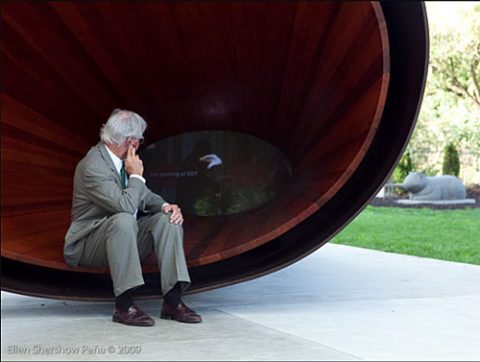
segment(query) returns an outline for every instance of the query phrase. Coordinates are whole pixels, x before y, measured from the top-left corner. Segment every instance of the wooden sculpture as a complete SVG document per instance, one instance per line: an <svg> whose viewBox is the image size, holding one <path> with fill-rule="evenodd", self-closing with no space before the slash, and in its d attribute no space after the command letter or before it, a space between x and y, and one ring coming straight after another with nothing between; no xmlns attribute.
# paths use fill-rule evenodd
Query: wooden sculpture
<svg viewBox="0 0 480 362"><path fill-rule="evenodd" d="M112 297L107 268L69 268L62 259L63 238L69 223L74 166L90 147L98 142L98 131L114 107L133 109L148 121L146 145L183 133L216 130L252 135L282 152L290 161L291 175L283 191L273 199L247 212L220 216L187 216L185 223L185 248L193 284L190 292L216 288L270 273L299 260L320 247L347 224L374 196L398 161L413 129L422 98L428 60L428 41L425 10L423 3L310 1L154 2L2 2L1 6L2 30L1 158L2 204L1 227L2 289L18 293L64 299L100 300ZM155 263L144 263L147 284L141 293L144 298L159 296Z"/></svg>

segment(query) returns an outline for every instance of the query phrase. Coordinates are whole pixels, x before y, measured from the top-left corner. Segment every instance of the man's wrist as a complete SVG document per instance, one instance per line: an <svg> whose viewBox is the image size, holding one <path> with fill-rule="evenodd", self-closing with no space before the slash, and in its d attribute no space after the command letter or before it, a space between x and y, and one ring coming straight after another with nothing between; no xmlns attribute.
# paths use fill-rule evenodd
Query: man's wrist
<svg viewBox="0 0 480 362"><path fill-rule="evenodd" d="M161 207L162 211L163 211L165 207L170 205L170 204L166 202L164 203L163 203Z"/></svg>
<svg viewBox="0 0 480 362"><path fill-rule="evenodd" d="M146 179L142 176L137 174L132 174L128 176L131 178L136 178L140 180L145 184L146 183Z"/></svg>

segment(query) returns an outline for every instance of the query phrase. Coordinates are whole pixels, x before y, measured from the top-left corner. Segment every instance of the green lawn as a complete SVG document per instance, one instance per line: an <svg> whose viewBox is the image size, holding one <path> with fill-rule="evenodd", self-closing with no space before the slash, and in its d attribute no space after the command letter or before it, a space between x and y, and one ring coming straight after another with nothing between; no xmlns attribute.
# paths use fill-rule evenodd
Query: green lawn
<svg viewBox="0 0 480 362"><path fill-rule="evenodd" d="M396 208L368 206L343 230L331 241L335 243L391 252L475 264L480 265L480 209L434 210L426 208Z"/></svg>

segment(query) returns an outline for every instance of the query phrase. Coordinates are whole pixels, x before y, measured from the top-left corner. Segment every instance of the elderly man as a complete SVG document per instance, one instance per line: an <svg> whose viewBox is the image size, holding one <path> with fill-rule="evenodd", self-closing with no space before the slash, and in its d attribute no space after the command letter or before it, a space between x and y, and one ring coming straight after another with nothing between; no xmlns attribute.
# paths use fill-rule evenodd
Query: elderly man
<svg viewBox="0 0 480 362"><path fill-rule="evenodd" d="M189 286L190 281L183 248L183 217L180 209L177 205L168 203L160 196L149 190L143 177L143 163L136 153L143 138L143 134L147 126L142 117L131 111L115 109L100 131L101 142L91 148L84 158L77 165L74 178L72 209L72 222L65 237L64 256L66 263L74 267L79 265L92 266L108 266L112 278L116 305L113 314L113 321L129 325L150 326L155 322L133 302L133 291L144 284L141 266L141 261L152 253L156 254L164 300L160 317L190 323L201 323L201 317L182 302L181 293ZM138 214L146 215L136 220Z"/></svg>

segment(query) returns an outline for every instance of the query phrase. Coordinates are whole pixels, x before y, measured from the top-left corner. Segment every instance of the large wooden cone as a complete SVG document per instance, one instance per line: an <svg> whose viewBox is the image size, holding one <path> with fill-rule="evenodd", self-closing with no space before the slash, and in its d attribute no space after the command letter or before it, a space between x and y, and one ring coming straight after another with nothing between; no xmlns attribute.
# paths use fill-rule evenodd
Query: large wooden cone
<svg viewBox="0 0 480 362"><path fill-rule="evenodd" d="M23 294L56 298L95 300L113 297L108 268L68 268L62 258L63 239L70 220L73 172L76 164L98 139L99 130L114 107L135 110L149 122L145 145L188 132L219 130L251 135L281 151L290 162L292 173L282 193L258 207L243 213L212 217L186 216L185 249L193 283L190 292L219 287L261 276L291 264L322 246L354 217L377 192L398 161L414 126L422 97L428 60L428 41L425 10L422 3L372 2L251 2L5 2L1 3L2 31L1 159L2 205L1 225L2 289ZM144 298L159 296L158 270L151 260L143 264L147 284L140 292Z"/></svg>

